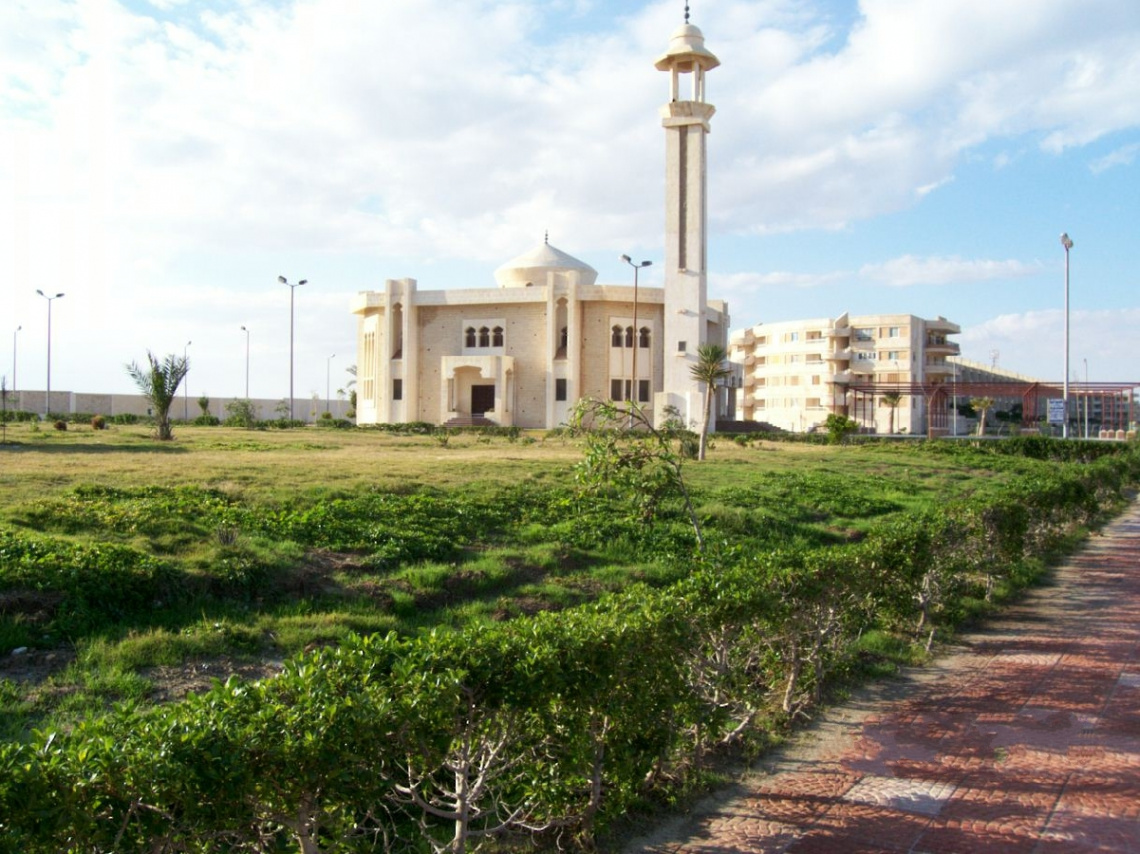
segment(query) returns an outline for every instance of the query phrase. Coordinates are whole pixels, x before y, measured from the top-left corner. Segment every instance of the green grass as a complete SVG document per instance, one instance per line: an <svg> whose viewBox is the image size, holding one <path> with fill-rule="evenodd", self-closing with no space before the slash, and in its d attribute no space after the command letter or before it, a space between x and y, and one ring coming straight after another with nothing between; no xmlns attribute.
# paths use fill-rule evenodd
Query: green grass
<svg viewBox="0 0 1140 854"><path fill-rule="evenodd" d="M78 585L91 562L128 593L148 564L159 587L133 599L114 595L100 601L98 584L83 599L32 590L27 580L6 583L0 566L0 660L15 646L74 654L74 662L45 680L16 680L0 669L0 708L8 735L51 720L63 726L117 702L146 702L164 695L154 669L218 672L218 661L234 665L272 661L358 633L409 633L567 608L635 583L664 586L686 575L692 562L692 532L680 506L665 504L652 527L632 518L620 503L574 498L572 467L582 454L575 441L533 433L520 439L456 434L444 446L434 438L365 431L250 431L218 427L177 427L173 443L157 443L145 426L114 426L99 432L75 424L64 434L15 424L0 449L0 537L12 535L28 550L21 560L74 561L57 583ZM1054 464L957 449L950 455L913 442L834 446L717 440L705 463L687 463L685 472L709 546L749 552L850 541L879 520L980 492ZM893 662L907 651L874 649L867 637L866 660Z"/></svg>

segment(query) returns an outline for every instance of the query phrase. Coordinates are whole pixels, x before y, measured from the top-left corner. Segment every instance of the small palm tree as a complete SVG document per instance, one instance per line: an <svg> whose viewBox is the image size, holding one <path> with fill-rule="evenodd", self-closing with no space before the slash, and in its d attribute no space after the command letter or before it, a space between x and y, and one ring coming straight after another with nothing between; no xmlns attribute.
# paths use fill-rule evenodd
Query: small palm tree
<svg viewBox="0 0 1140 854"><path fill-rule="evenodd" d="M885 392L881 397L882 404L888 406L890 409L889 434L894 434L895 430L895 415L902 398L901 393L897 391Z"/></svg>
<svg viewBox="0 0 1140 854"><path fill-rule="evenodd" d="M989 409L994 406L994 399L989 397L970 398L970 406L979 414L978 435L984 435L985 431L986 416Z"/></svg>
<svg viewBox="0 0 1140 854"><path fill-rule="evenodd" d="M708 432L711 420L712 408L717 382L731 375L731 370L725 363L728 354L722 346L715 344L708 344L699 346L697 363L690 367L690 373L693 378L706 385L704 415L698 452L698 460L704 460L706 456Z"/></svg>
<svg viewBox="0 0 1140 854"><path fill-rule="evenodd" d="M141 393L151 405L156 419L156 438L164 441L173 439L173 434L169 414L170 409L177 396L177 391L188 371L188 358L169 354L161 364L148 349L147 355L148 367L143 369L135 361L125 366L128 373L135 382Z"/></svg>

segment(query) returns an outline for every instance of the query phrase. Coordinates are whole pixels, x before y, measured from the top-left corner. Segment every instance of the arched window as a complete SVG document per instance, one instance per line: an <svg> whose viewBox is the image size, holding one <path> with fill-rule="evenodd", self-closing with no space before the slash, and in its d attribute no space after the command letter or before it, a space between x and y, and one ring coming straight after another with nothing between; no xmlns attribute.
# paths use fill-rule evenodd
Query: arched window
<svg viewBox="0 0 1140 854"><path fill-rule="evenodd" d="M564 351L565 351L568 346L568 328L564 326L560 329L559 348Z"/></svg>
<svg viewBox="0 0 1140 854"><path fill-rule="evenodd" d="M619 348L622 347L623 337L622 328L617 325L613 325L611 332L611 346Z"/></svg>
<svg viewBox="0 0 1140 854"><path fill-rule="evenodd" d="M625 341L625 347L630 348L634 347L634 331L632 326L626 327L624 335Z"/></svg>
<svg viewBox="0 0 1140 854"><path fill-rule="evenodd" d="M476 331L474 327L468 327L465 331L465 346L469 348L473 348L477 346Z"/></svg>
<svg viewBox="0 0 1140 854"><path fill-rule="evenodd" d="M493 330L492 335L492 346L497 347L503 347L504 343L503 327L496 326Z"/></svg>
<svg viewBox="0 0 1140 854"><path fill-rule="evenodd" d="M490 330L486 327L481 327L479 330L479 347L490 347Z"/></svg>
<svg viewBox="0 0 1140 854"><path fill-rule="evenodd" d="M641 327L639 331L639 342L638 346L641 348L649 348L650 344L650 329L647 327Z"/></svg>

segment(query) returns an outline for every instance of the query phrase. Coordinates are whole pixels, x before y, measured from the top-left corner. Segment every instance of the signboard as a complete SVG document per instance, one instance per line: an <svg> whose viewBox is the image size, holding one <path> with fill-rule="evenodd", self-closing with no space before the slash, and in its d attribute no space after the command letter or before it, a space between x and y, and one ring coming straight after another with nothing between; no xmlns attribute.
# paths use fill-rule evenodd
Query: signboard
<svg viewBox="0 0 1140 854"><path fill-rule="evenodd" d="M1050 398L1048 401L1048 424L1065 424L1065 400L1062 398Z"/></svg>

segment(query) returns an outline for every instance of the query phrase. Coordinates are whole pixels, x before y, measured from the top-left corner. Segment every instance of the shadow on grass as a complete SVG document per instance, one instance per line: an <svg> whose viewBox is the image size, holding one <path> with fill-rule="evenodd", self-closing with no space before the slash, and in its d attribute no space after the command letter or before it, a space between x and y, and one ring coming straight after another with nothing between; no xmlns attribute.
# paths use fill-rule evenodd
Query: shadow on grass
<svg viewBox="0 0 1140 854"><path fill-rule="evenodd" d="M0 442L0 451L29 452L60 455L73 455L129 454L143 452L152 452L174 454L188 453L191 449L170 443L161 443L156 440L135 445L87 445L71 444L54 446L46 443Z"/></svg>

